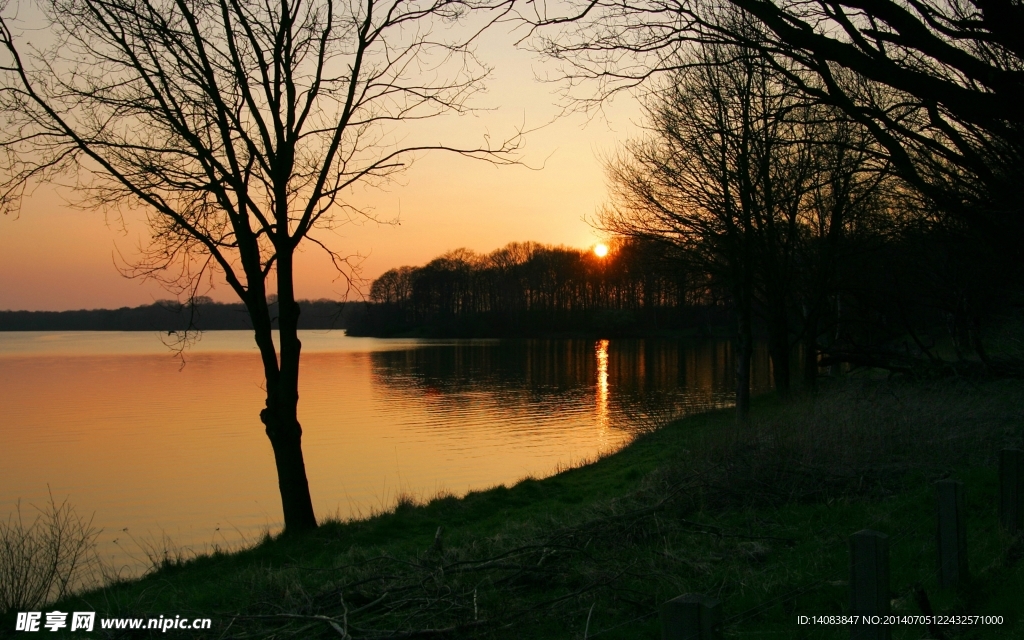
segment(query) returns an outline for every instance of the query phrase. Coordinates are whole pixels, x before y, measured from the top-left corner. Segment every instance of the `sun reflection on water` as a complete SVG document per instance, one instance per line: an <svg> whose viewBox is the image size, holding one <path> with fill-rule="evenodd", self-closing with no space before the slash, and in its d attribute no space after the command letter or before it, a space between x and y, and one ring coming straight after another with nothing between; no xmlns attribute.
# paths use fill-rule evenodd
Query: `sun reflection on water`
<svg viewBox="0 0 1024 640"><path fill-rule="evenodd" d="M606 338L598 341L595 348L597 361L596 415L602 446L604 446L609 426L609 395L608 350L609 342Z"/></svg>

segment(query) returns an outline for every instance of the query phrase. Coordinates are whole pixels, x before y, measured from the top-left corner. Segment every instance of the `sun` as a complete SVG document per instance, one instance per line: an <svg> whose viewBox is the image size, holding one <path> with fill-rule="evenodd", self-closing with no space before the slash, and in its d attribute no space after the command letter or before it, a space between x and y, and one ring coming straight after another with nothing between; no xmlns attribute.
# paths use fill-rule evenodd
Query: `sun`
<svg viewBox="0 0 1024 640"><path fill-rule="evenodd" d="M600 243L595 246L593 250L595 255L600 258L603 258L607 256L609 252L608 246L602 243Z"/></svg>

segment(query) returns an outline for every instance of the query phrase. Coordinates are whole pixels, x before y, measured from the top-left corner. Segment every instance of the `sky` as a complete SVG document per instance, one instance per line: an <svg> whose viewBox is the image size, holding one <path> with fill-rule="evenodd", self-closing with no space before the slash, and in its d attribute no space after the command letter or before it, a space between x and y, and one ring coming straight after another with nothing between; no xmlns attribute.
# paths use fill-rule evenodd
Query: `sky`
<svg viewBox="0 0 1024 640"><path fill-rule="evenodd" d="M633 97L621 94L598 114L564 114L558 85L537 80L552 68L534 53L513 47L514 35L495 30L480 44L480 55L494 69L487 91L472 103L484 110L473 115L417 124L432 128L419 132L443 140L452 137L480 140L485 132L496 138L509 135L519 127L542 127L525 137L520 155L521 165L499 166L439 152L421 157L395 182L382 188L356 188L349 196L384 220L398 220L398 225L361 221L317 236L340 255L362 255L360 274L367 283L391 267L420 265L449 250L464 247L484 254L515 240L587 248L603 239L603 234L587 223L607 199L603 163L624 140L638 131L639 110ZM68 204L74 195L43 184L26 199L18 216L0 216L0 310L61 310L136 306L174 297L156 282L125 278L121 272L147 238L145 222L129 214L123 225L99 212L74 208ZM323 251L309 245L297 259L296 288L299 298L342 298L347 289ZM205 293L220 301L234 301L234 294L224 283Z"/></svg>

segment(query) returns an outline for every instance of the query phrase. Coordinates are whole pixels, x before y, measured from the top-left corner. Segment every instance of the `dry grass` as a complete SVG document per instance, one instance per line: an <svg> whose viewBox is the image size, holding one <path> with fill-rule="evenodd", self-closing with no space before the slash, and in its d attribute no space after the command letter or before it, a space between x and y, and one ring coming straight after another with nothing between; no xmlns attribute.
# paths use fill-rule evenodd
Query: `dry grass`
<svg viewBox="0 0 1024 640"><path fill-rule="evenodd" d="M766 417L754 418L749 426L734 427L711 434L694 449L690 466L705 468L703 484L709 506L760 506L810 500L826 501L841 495L872 493L885 495L901 489L903 480L912 472L941 475L956 467L993 464L1000 448L1021 445L1024 420L1024 385L1017 381L990 382L981 387L966 381L950 380L927 382L845 380L809 399L793 403Z"/></svg>
<svg viewBox="0 0 1024 640"><path fill-rule="evenodd" d="M92 521L81 518L66 500L58 505L51 494L49 504L37 510L36 517L27 526L19 503L5 524L0 522L0 611L28 610L65 597L75 588L86 586L94 578L95 560L95 539L99 531L92 527Z"/></svg>

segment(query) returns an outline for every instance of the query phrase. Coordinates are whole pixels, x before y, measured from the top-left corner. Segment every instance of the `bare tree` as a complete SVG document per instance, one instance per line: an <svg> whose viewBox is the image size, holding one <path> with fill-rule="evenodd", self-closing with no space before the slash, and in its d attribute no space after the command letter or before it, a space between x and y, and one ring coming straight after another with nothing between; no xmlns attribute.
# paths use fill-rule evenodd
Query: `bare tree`
<svg viewBox="0 0 1024 640"><path fill-rule="evenodd" d="M787 67L811 73L792 73L793 82L814 78L803 89L841 109L870 130L905 180L968 223L975 233L1019 262L1023 256L1015 239L1024 225L1019 186L1024 179L1024 55L1020 34L1024 29L1024 8L1015 0L725 0L717 3L698 0L584 0L557 5L563 11L553 15L544 1L535 1L523 16L536 27L538 47L567 65L562 69L577 105L592 106L618 90L634 87L678 66L693 43L729 42L758 49L783 72ZM754 40L720 17L737 7L766 27Z"/></svg>
<svg viewBox="0 0 1024 640"><path fill-rule="evenodd" d="M792 86L786 83L756 50L737 46L708 44L689 56L648 104L649 137L629 144L626 155L609 166L615 202L601 217L602 226L613 233L674 243L731 291L736 308L737 414L742 421L749 408L753 317L758 306L768 327L776 388L784 395L789 390L790 306L795 247L798 241L801 203L811 176L809 157L800 128L808 109Z"/></svg>
<svg viewBox="0 0 1024 640"><path fill-rule="evenodd" d="M776 51L798 60L824 80L823 92L861 118L898 138L879 137L882 144L895 145L900 141L925 145L947 161L985 178L995 164L1014 158L1001 153L1020 153L1022 114L1019 104L1024 95L1024 52L1019 33L1024 27L1024 9L1014 0L856 0L820 0L810 3L733 0L735 4L759 19L776 36L769 45ZM914 106L926 117L920 122L903 118L857 89L857 85L834 77L837 65L854 71L861 77L915 98ZM896 145L889 148L896 160L908 160Z"/></svg>
<svg viewBox="0 0 1024 640"><path fill-rule="evenodd" d="M806 138L812 142L809 161L814 169L814 175L802 199L800 215L801 237L794 277L794 288L798 291L795 302L802 323L799 334L803 344L805 386L812 389L816 386L820 348L819 339L828 330L832 336L839 332L838 303L844 284L840 279L841 265L851 261L854 246L884 236L877 229L892 226L892 203L897 185L889 166L868 131L834 109L818 108L816 117L805 125Z"/></svg>
<svg viewBox="0 0 1024 640"><path fill-rule="evenodd" d="M6 120L0 138L4 174L0 182L0 207L14 211L24 190L38 181L71 177L84 206L142 208L147 214L153 240L137 272L177 284L194 295L199 278L211 270L218 271L249 310L266 377L266 407L259 413L274 451L286 531L316 528L304 465L297 412L300 351L294 281L294 254L303 243L324 247L345 275L345 258L329 250L314 233L366 214L345 200L348 188L387 179L422 151L445 150L494 161L506 161L517 140L468 148L420 141L400 126L449 113L463 112L489 70L474 58L472 45L481 30L508 9L501 0L126 0L39 0L49 44L33 47L9 10L0 22L3 53L0 104ZM279 309L280 347L274 345L268 299L275 284Z"/></svg>

